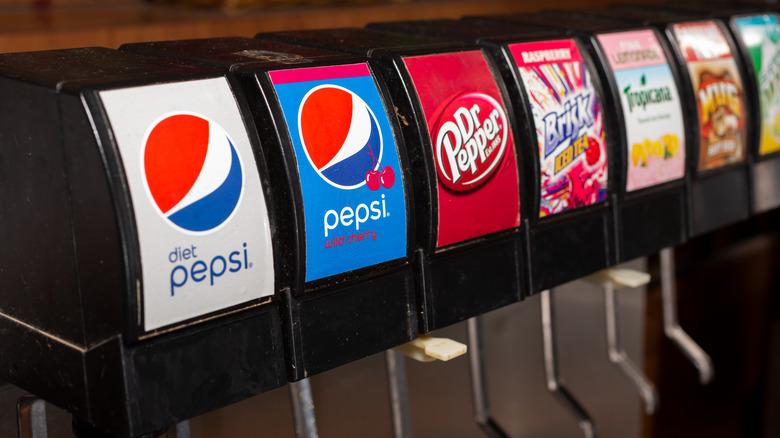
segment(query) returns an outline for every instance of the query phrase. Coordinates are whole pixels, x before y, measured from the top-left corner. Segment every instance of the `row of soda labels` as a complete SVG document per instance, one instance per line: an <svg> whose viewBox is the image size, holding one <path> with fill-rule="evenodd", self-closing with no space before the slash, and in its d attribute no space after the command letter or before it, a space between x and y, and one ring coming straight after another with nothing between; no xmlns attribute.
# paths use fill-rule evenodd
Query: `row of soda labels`
<svg viewBox="0 0 780 438"><path fill-rule="evenodd" d="M151 331L223 309L269 297L275 293L272 241L265 197L248 134L229 84L222 78L104 90L99 94L119 148L133 202L143 267L144 330ZM580 44L570 38L509 44L533 115L538 147L535 155L518 153L522 140L512 129L510 105L483 51L460 51L405 57L404 64L421 106L419 126L427 130L436 176L435 247L444 250L486 235L521 227L521 179L518 162L521 156L537 156L539 161L539 221L606 201L609 175L616 163L609 163L601 95ZM408 257L412 178L404 168L407 154L398 146L395 114L367 63L308 67L285 67L268 73L283 114L279 129L291 141L303 201L305 234L305 281L311 282ZM674 25L672 41L683 55L697 100L700 138L694 172L708 172L745 162L748 151L745 81L755 79L759 93L761 126L757 157L780 152L780 44L780 26L774 14L762 14L737 18L738 36L747 47L756 77L743 79L725 27L709 20ZM686 115L667 52L653 30L645 29L597 36L620 94L625 130L625 190L626 194L684 179L690 158L686 158Z"/></svg>

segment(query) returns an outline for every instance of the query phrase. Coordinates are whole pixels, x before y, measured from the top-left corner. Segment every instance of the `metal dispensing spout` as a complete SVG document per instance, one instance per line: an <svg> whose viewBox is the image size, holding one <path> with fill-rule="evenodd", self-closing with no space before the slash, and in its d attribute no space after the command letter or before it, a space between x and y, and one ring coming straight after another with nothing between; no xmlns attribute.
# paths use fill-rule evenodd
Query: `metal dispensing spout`
<svg viewBox="0 0 780 438"><path fill-rule="evenodd" d="M473 403L474 405L475 421L485 435L491 438L508 438L507 434L493 419L490 412L488 399L486 378L484 370L484 359L481 346L481 316L471 317L467 322L469 358L470 364Z"/></svg>
<svg viewBox="0 0 780 438"><path fill-rule="evenodd" d="M45 401L29 394L19 397L17 404L17 418L18 434L19 438L46 438L48 435L47 430Z"/></svg>
<svg viewBox="0 0 780 438"><path fill-rule="evenodd" d="M705 385L711 382L714 377L714 368L710 356L683 330L678 321L675 279L675 265L673 248L665 248L660 251L661 287L662 293L664 332L691 361L698 370L701 384Z"/></svg>
<svg viewBox="0 0 780 438"><path fill-rule="evenodd" d="M609 268L586 277L586 280L602 287L604 293L605 305L606 333L609 361L616 366L635 387L644 401L646 414L652 415L657 407L659 399L656 387L644 374L640 369L628 356L623 349L618 330L619 312L615 291L619 287L637 287L648 284L650 280L650 274L628 269Z"/></svg>
<svg viewBox="0 0 780 438"><path fill-rule="evenodd" d="M565 387L559 377L556 353L556 344L553 320L554 320L553 289L541 291L541 305L543 340L543 348L545 375L547 388L556 398L576 419L586 438L594 438L598 435L596 425L582 405L573 397Z"/></svg>
<svg viewBox="0 0 780 438"><path fill-rule="evenodd" d="M309 379L306 378L296 382L290 382L288 385L292 406L296 437L299 438L317 438L318 436L314 405L311 387Z"/></svg>
<svg viewBox="0 0 780 438"><path fill-rule="evenodd" d="M391 405L394 438L409 438L413 436L412 432L404 356L423 362L429 362L437 360L447 361L462 355L466 353L467 349L466 345L447 338L437 338L426 335L421 335L417 339L390 349L386 351L385 356Z"/></svg>

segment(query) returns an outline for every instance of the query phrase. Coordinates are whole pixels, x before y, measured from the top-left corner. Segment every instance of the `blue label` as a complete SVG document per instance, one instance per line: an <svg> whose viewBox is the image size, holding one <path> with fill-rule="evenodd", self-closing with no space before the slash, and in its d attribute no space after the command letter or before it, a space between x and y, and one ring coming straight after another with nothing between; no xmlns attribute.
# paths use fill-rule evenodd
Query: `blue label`
<svg viewBox="0 0 780 438"><path fill-rule="evenodd" d="M281 105L295 152L303 197L306 235L306 282L405 257L407 248L406 213L405 196L397 149L386 113L374 80L365 64L274 71L269 73Z"/></svg>

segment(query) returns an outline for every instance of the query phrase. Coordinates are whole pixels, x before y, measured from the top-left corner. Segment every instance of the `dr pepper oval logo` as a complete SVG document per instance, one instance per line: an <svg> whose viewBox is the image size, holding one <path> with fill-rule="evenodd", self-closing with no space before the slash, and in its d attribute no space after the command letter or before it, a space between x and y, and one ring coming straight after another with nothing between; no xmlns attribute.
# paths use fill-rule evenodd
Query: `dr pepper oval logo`
<svg viewBox="0 0 780 438"><path fill-rule="evenodd" d="M457 95L441 107L432 127L432 139L435 139L434 151L437 170L440 180L449 189L462 192L475 189L487 181L494 172L501 167L507 156L507 118L502 106L493 98L485 94L477 92L468 92Z"/></svg>

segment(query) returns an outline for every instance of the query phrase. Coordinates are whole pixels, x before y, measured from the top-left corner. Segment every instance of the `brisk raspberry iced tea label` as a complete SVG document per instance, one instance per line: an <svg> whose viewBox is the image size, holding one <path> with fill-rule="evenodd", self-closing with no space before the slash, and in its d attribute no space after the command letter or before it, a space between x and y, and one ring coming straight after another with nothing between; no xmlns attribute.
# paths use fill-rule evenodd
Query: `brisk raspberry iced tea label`
<svg viewBox="0 0 780 438"><path fill-rule="evenodd" d="M306 282L405 257L407 249L407 220L404 187L397 149L386 112L373 77L365 63L272 71L269 75L278 96L293 146L299 174L304 206L306 253Z"/></svg>
<svg viewBox="0 0 780 438"><path fill-rule="evenodd" d="M487 234L520 226L518 175L515 148L503 100L482 51L463 52L418 56L404 58L404 63L411 77L425 115L438 177L438 228L437 247L444 246Z"/></svg>
<svg viewBox="0 0 780 438"><path fill-rule="evenodd" d="M727 41L719 26L713 21L673 24L674 36L686 62L697 102L700 131L700 144L698 170L708 170L744 161L745 157L745 121L742 80Z"/></svg>
<svg viewBox="0 0 780 438"><path fill-rule="evenodd" d="M627 163L626 191L632 191L683 178L685 169L685 140L682 110L679 96L670 67L653 30L600 34L598 39L604 50L614 75L620 97L626 129Z"/></svg>
<svg viewBox="0 0 780 438"><path fill-rule="evenodd" d="M577 208L594 204L606 200L608 167L601 107L589 72L573 39L514 44L509 47L519 69L532 111L538 141L541 176L541 195L540 218Z"/></svg>
<svg viewBox="0 0 780 438"><path fill-rule="evenodd" d="M780 25L776 14L764 14L740 17L734 20L738 30L738 34L742 41L748 49L756 77L760 102L760 114L761 120L759 154L764 155L780 151Z"/></svg>

